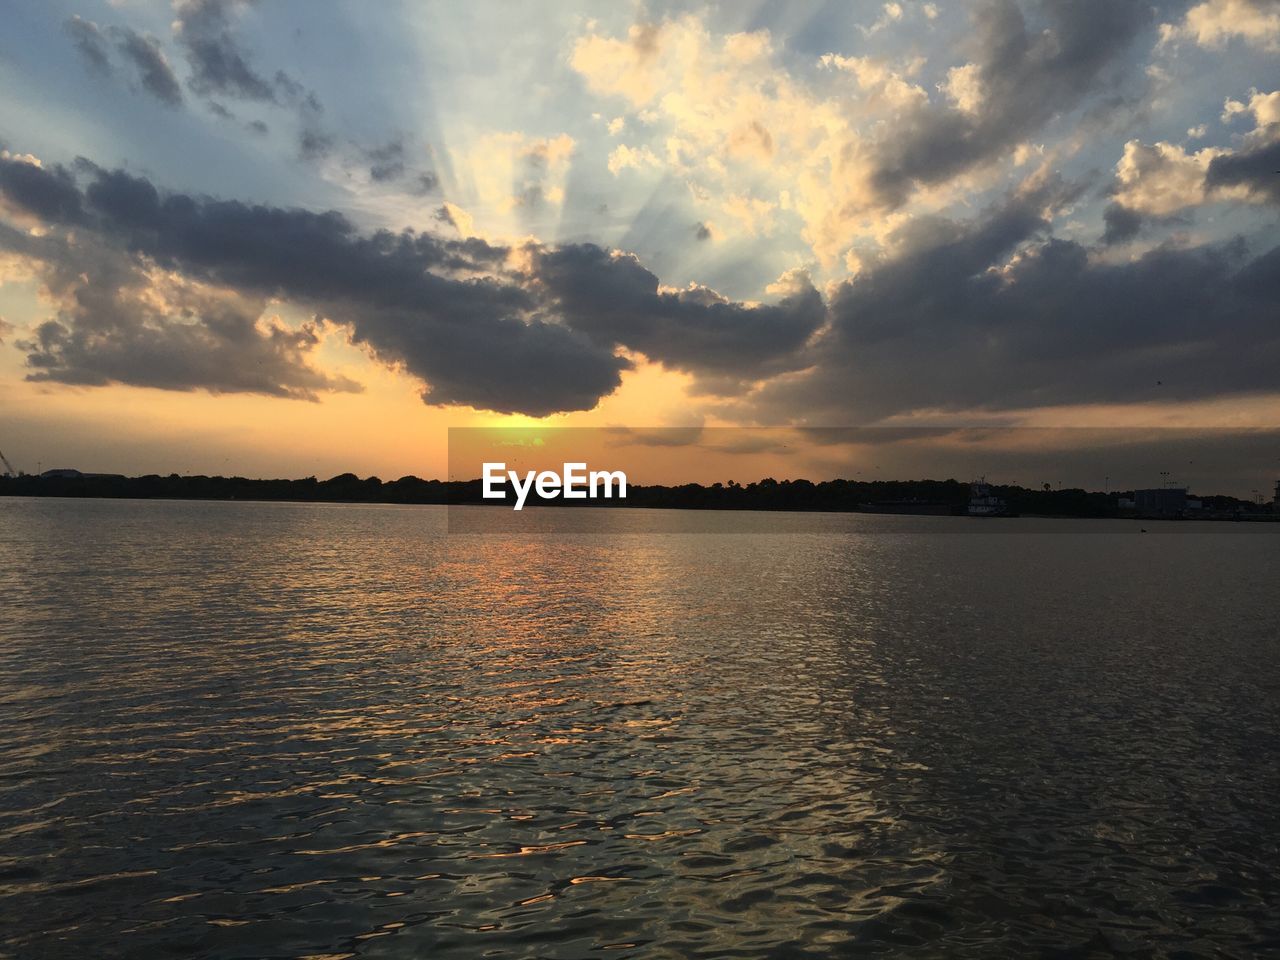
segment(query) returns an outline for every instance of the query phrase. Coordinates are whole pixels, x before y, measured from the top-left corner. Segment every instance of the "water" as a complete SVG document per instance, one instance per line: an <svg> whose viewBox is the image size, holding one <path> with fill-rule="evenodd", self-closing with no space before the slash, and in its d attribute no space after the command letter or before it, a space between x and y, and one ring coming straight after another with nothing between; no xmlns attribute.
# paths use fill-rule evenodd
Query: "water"
<svg viewBox="0 0 1280 960"><path fill-rule="evenodd" d="M657 521L636 510L601 517L609 536L446 536L442 508L346 505L0 500L0 955L11 957L803 957L1248 956L1280 949L1271 875L1280 861L1279 529L1198 526L1192 535L1139 536L1129 523L1079 522L1076 533L1043 532L1029 519L965 536L932 535L893 517L831 516L813 533L812 518L754 517L752 534L634 533ZM940 533L975 520L931 518Z"/></svg>

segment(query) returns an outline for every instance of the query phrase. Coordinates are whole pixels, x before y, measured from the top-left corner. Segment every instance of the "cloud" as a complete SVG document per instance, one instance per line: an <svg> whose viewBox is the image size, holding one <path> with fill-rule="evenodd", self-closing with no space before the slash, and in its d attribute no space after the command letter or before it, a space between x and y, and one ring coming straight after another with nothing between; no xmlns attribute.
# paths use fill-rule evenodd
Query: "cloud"
<svg viewBox="0 0 1280 960"><path fill-rule="evenodd" d="M977 115L985 97L980 68L977 64L971 63L962 66L950 68L945 81L939 84L939 88L952 102L957 110L970 115Z"/></svg>
<svg viewBox="0 0 1280 960"><path fill-rule="evenodd" d="M610 152L607 163L607 170L616 177L624 169L641 169L645 167L657 167L661 165L659 158L647 147L642 147L638 149L622 144Z"/></svg>
<svg viewBox="0 0 1280 960"><path fill-rule="evenodd" d="M1273 140L1277 135L1273 127L1280 124L1280 90L1262 94L1255 88L1250 91L1249 101L1246 103L1229 99L1225 102L1222 118L1223 122L1229 122L1238 116L1253 116L1255 130L1252 135L1255 139L1261 137Z"/></svg>
<svg viewBox="0 0 1280 960"><path fill-rule="evenodd" d="M1160 30L1161 42L1166 44L1189 40L1204 48L1220 50L1235 38L1266 51L1280 51L1280 5L1274 0L1207 0L1190 7L1181 23L1162 23Z"/></svg>
<svg viewBox="0 0 1280 960"><path fill-rule="evenodd" d="M608 251L591 243L536 250L532 273L549 295L567 324L603 345L621 345L673 368L736 384L765 377L802 365L806 343L825 321L825 304L804 273L788 277L784 296L774 305L751 305L730 301L706 287L694 286L679 290L666 289L634 256Z"/></svg>
<svg viewBox="0 0 1280 960"><path fill-rule="evenodd" d="M276 319L261 319L265 301L252 300L121 265L108 268L99 263L92 272L84 272L60 286L48 276L45 281L60 293L58 318L40 323L30 338L16 343L27 354L28 380L92 386L114 383L174 390L203 389L213 393L253 393L296 399L316 400L319 392L358 391L361 386L346 377L327 374L315 368L311 360L321 338L319 325L311 322L293 330ZM59 251L67 259L51 267L57 273L82 255Z"/></svg>
<svg viewBox="0 0 1280 960"><path fill-rule="evenodd" d="M64 22L64 29L71 37L80 55L91 69L102 75L110 75L112 70L103 33L96 23L85 20L76 14Z"/></svg>
<svg viewBox="0 0 1280 960"><path fill-rule="evenodd" d="M143 87L158 99L170 106L179 106L182 102L182 95L178 81L156 38L142 35L127 27L112 27L110 33L116 41L117 48L124 57L133 63L137 70Z"/></svg>
<svg viewBox="0 0 1280 960"><path fill-rule="evenodd" d="M462 208L446 200L435 212L434 217L437 221L447 224L452 227L463 237L471 237L476 235L473 217Z"/></svg>
<svg viewBox="0 0 1280 960"><path fill-rule="evenodd" d="M1225 104L1224 119L1229 120L1239 116L1252 116L1255 127L1244 136L1239 151L1224 151L1210 162L1205 180L1206 189L1218 194L1224 192L1259 202L1280 203L1280 94L1280 90L1264 93L1252 89L1248 103L1229 100Z"/></svg>
<svg viewBox="0 0 1280 960"><path fill-rule="evenodd" d="M1104 228L1103 243L1107 245L1122 243L1134 238L1141 232L1146 220L1141 212L1113 202L1107 206L1104 212Z"/></svg>
<svg viewBox="0 0 1280 960"><path fill-rule="evenodd" d="M298 143L298 152L301 159L311 161L322 159L328 156L334 145L334 139L330 134L318 129L305 127L299 132Z"/></svg>
<svg viewBox="0 0 1280 960"><path fill-rule="evenodd" d="M891 206L902 205L917 186L942 183L977 166L1000 157L1054 117L1072 111L1108 78L1113 79L1127 66L1122 57L1150 18L1150 8L1139 0L1086 0L1038 5L1043 24L1029 25L1021 6L1013 0L994 0L980 4L974 15L974 61L949 73L945 88L952 105L922 104L902 118L901 124L875 146L870 181L882 202Z"/></svg>
<svg viewBox="0 0 1280 960"><path fill-rule="evenodd" d="M433 403L461 403L494 410L539 415L589 407L617 387L628 362L569 329L540 315L538 300L502 270L510 251L474 239L452 241L416 233L362 235L342 216L161 194L148 182L120 172L98 171L85 196L112 235L165 267L226 288L296 301L349 328L354 342L365 344L383 361L403 367L429 384L423 398Z"/></svg>
<svg viewBox="0 0 1280 960"><path fill-rule="evenodd" d="M830 260L850 242L851 232L840 212L842 197L860 191L855 169L858 153L843 105L817 96L776 62L771 35L766 31L715 36L694 16L634 25L624 38L591 32L576 39L569 62L596 95L620 99L641 122L628 126L633 141L612 151L606 161L611 172L653 166L687 183L703 220L723 215L726 194L736 194L735 211L741 214L779 206L779 191L791 190L795 197L794 210L805 223L805 239Z"/></svg>
<svg viewBox="0 0 1280 960"><path fill-rule="evenodd" d="M231 31L231 16L233 11L251 6L248 0L181 0L175 6L174 32L184 51L192 73L188 83L193 91L202 95L217 95L252 101L277 102L281 93L292 94L298 91L297 84L281 72L272 81L254 69Z"/></svg>
<svg viewBox="0 0 1280 960"><path fill-rule="evenodd" d="M183 102L179 82L162 49L159 41L153 36L141 34L128 27L112 26L105 29L76 15L66 20L63 25L85 63L93 71L104 76L113 76L114 70L108 50L108 40L133 68L143 88L168 106L178 106Z"/></svg>
<svg viewBox="0 0 1280 960"><path fill-rule="evenodd" d="M871 36L902 20L903 16L903 6L897 2L889 2L883 4L880 17L868 27L860 28L865 36Z"/></svg>
<svg viewBox="0 0 1280 960"><path fill-rule="evenodd" d="M1280 90L1266 95L1254 89L1247 104L1228 99L1223 116L1229 120L1239 116L1253 116L1256 126L1240 139L1239 148L1208 147L1189 154L1184 147L1164 142L1148 146L1135 139L1127 142L1116 168L1116 183L1112 193L1117 204L1143 215L1161 217L1210 202L1231 201L1280 203L1280 183L1276 171L1280 169Z"/></svg>
<svg viewBox="0 0 1280 960"><path fill-rule="evenodd" d="M392 181L403 177L406 171L404 142L396 138L381 146L372 148L365 151L366 158L370 164L369 171L370 178L376 182Z"/></svg>
<svg viewBox="0 0 1280 960"><path fill-rule="evenodd" d="M913 61L905 65L903 69L896 69L886 61L871 57L847 57L829 53L820 58L819 65L849 73L857 80L863 107L884 107L894 110L918 107L928 102L929 98L924 88L910 80L906 73L919 68L919 63Z"/></svg>
<svg viewBox="0 0 1280 960"><path fill-rule="evenodd" d="M0 153L0 202L11 210L34 217L40 221L72 225L81 222L84 214L81 194L73 176L66 168L59 165L45 167L33 158L19 158L11 156L7 150Z"/></svg>
<svg viewBox="0 0 1280 960"><path fill-rule="evenodd" d="M1125 144L1123 155L1116 168L1117 184L1113 194L1116 203L1132 211L1151 216L1165 216L1205 201L1204 177L1212 160L1223 152L1216 148L1207 148L1189 155L1183 147L1164 142L1146 146L1136 139Z"/></svg>
<svg viewBox="0 0 1280 960"><path fill-rule="evenodd" d="M1188 399L1280 389L1280 333L1274 322L1280 302L1280 247L1254 257L1239 241L1188 247L1161 246L1131 261L1117 262L1049 234L1053 208L1072 201L1077 192L1052 181L1037 189L1019 191L968 224L937 218L911 223L897 238L897 254L869 265L857 278L839 285L831 295L831 329L812 349L812 369L765 384L744 411L765 423L801 418L810 423L868 420L921 410L958 411L1019 409L1060 404Z"/></svg>
<svg viewBox="0 0 1280 960"><path fill-rule="evenodd" d="M1206 187L1212 190L1244 190L1251 199L1280 204L1280 139L1240 153L1215 157L1210 164L1205 179Z"/></svg>
<svg viewBox="0 0 1280 960"><path fill-rule="evenodd" d="M804 272L791 272L774 288L780 299L771 305L732 301L703 286L669 290L634 257L590 245L504 247L473 238L451 239L416 232L363 234L341 214L291 210L161 192L146 179L81 163L88 184L81 191L66 170L34 168L15 176L16 160L0 164L0 184L10 205L49 214L49 226L75 227L75 239L55 231L39 245L11 231L9 248L63 267L63 274L104 290L142 288L139 276L172 275L225 295L290 301L347 328L353 341L427 382L426 401L537 415L589 408L617 387L630 362L620 349L702 377L706 389L732 392L750 381L802 366L809 340L825 321L826 306ZM30 362L49 378L91 382L93 373L121 380L125 355L143 344L119 318L134 309L145 329L181 338L169 352L153 343L146 352L160 381L231 390L238 380L214 378L180 362L176 346L191 346L193 331L163 322L165 311L141 310L141 293L117 309L69 310L28 349ZM266 330L286 358L301 356L310 340L288 341ZM301 387L265 363L284 396ZM102 256L83 264L73 254L90 243ZM212 363L231 356L208 345ZM461 211L445 206L444 212L455 224ZM96 344L102 361L92 364Z"/></svg>
<svg viewBox="0 0 1280 960"><path fill-rule="evenodd" d="M175 0L174 36L184 53L190 72L187 81L188 88L211 104L219 97L286 109L295 113L298 125L296 137L298 159L309 162L320 161L330 156L339 139L323 124L324 108L316 94L294 77L280 69L269 75L254 65L253 58L235 33L235 20L256 4L256 0ZM267 127L258 119L246 124L253 132L264 133ZM388 169L375 162L374 168ZM224 114L227 109L218 105Z"/></svg>
<svg viewBox="0 0 1280 960"><path fill-rule="evenodd" d="M322 329L315 321L293 329L265 315L266 299L215 287L171 272L92 231L88 205L48 204L36 200L66 186L67 174L61 167L46 171L27 162L0 158L0 189L9 205L49 213L52 230L20 231L0 221L0 249L26 264L43 288L44 301L54 306L55 316L36 325L29 336L14 344L27 355L28 380L83 385L118 383L177 390L203 389L216 393L245 392L314 400L320 391L358 391L359 385L345 377L323 373L312 362ZM36 173L34 178L13 175L21 165Z"/></svg>
<svg viewBox="0 0 1280 960"><path fill-rule="evenodd" d="M467 168L477 199L476 206L504 213L517 212L528 221L549 209L560 207L563 203L572 158L577 146L575 140L566 134L549 137L536 137L513 131L489 133L478 138L454 164Z"/></svg>
<svg viewBox="0 0 1280 960"><path fill-rule="evenodd" d="M571 157L576 147L575 141L565 133L553 138L542 138L530 139L515 135L519 145L517 151L518 169L513 200L516 206L529 208L538 207L545 203L557 206L563 203L565 182Z"/></svg>
<svg viewBox="0 0 1280 960"><path fill-rule="evenodd" d="M6 160L0 163L0 185L10 206L48 215L50 226L77 226L74 237L33 238L6 228L5 247L46 263L58 277L88 277L82 288L45 277L55 298L83 299L84 293L123 289L122 299L94 296L91 309L69 309L25 344L36 378L74 382L140 382L146 369L152 385L220 390L249 389L288 397L346 386L300 363L314 345L315 328L289 334L274 326L254 333L223 311L194 312L189 303L170 313L144 308L152 295L140 277L169 273L229 296L289 299L347 326L354 341L368 345L378 357L428 381L425 397L433 403L466 403L495 410L541 414L589 407L616 387L627 362L570 330L538 316L536 300L514 282L492 274L510 253L477 240L444 241L423 234L361 234L343 217L162 193L144 179L88 166L92 178L75 204L66 193L69 173ZM194 321L164 320L169 315L201 317ZM248 381L231 368L257 371ZM198 352L207 357L206 366L190 362Z"/></svg>
<svg viewBox="0 0 1280 960"><path fill-rule="evenodd" d="M634 166L645 147L673 175L688 183L700 216L739 220L748 234L768 234L776 223L800 220L802 236L825 267L834 268L850 250L878 246L902 218L944 209L997 174L1034 135L1056 118L1089 108L1101 116L1114 107L1118 86L1131 75L1145 83L1128 52L1153 19L1146 0L1084 0L1074 3L985 0L973 8L971 31L953 46L960 62L943 70L934 96L920 78L928 64L923 57L850 56L830 51L817 59L822 70L803 73L778 51L768 31L715 35L695 16L637 24L624 36L609 36L592 29L575 41L569 62L596 95L621 100L632 113L652 119L632 127L632 142L609 157L612 171ZM881 8L885 25L919 8L892 4Z"/></svg>

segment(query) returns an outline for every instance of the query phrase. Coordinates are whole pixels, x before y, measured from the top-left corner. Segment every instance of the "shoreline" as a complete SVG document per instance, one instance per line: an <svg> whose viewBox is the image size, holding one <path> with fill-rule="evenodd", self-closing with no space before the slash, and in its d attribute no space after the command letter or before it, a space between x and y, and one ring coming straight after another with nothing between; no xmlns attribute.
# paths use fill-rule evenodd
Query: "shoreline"
<svg viewBox="0 0 1280 960"><path fill-rule="evenodd" d="M664 493L682 488L633 486L638 495L619 500L584 503L530 499L525 508L576 510L673 510L685 512L803 514L850 514L873 516L924 518L949 518L991 521L1026 519L1065 520L1113 520L1174 523L1238 522L1257 523L1280 522L1280 511L1238 509L1232 512L1210 511L1188 516L1165 516L1115 512L1079 512L1043 510L1020 510L1004 516L972 516L964 512L963 504L920 503L917 511L898 503L888 510L875 503L833 504L792 504L712 503L661 497L669 502L653 502L652 492ZM509 503L468 497L449 498L480 482L417 481L442 488L440 497L363 497L343 496L336 491L314 490L311 496L238 496L232 493L159 493L120 488L121 483L145 478L78 478L74 488L60 477L51 481L26 476L22 478L0 478L0 498L41 500L105 500L191 502L278 503L393 506L463 506L510 510ZM250 484L292 484L306 481L239 481ZM199 481L228 478L182 478ZM87 480L88 490L80 487Z"/></svg>

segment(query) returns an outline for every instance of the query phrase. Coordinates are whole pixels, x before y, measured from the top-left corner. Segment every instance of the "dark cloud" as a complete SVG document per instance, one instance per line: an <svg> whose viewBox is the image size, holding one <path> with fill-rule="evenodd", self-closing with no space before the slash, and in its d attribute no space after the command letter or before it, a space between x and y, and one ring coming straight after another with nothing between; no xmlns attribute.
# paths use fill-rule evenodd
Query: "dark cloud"
<svg viewBox="0 0 1280 960"><path fill-rule="evenodd" d="M159 313L149 307L149 298L133 297L118 288L104 290L89 282L75 289L74 309L40 325L31 339L17 342L18 347L27 352L28 380L94 386L116 383L174 390L202 389L215 393L245 392L313 401L321 391L358 391L359 385L346 378L327 375L313 367L308 359L320 340L314 323L293 330L273 321L261 330L257 312L216 298L186 297L173 314Z"/></svg>
<svg viewBox="0 0 1280 960"><path fill-rule="evenodd" d="M973 113L933 102L909 112L877 148L873 183L884 202L902 204L916 184L938 184L1001 155L1058 115L1072 111L1089 95L1129 67L1122 55L1152 18L1151 5L1143 0L1042 0L1025 10L1014 0L986 0L974 15L974 57L982 98Z"/></svg>
<svg viewBox="0 0 1280 960"><path fill-rule="evenodd" d="M162 51L158 39L142 35L127 27L113 27L110 32L120 53L136 67L143 88L170 107L182 104L182 94L177 78Z"/></svg>
<svg viewBox="0 0 1280 960"><path fill-rule="evenodd" d="M403 183L408 190L419 195L429 193L438 187L438 179L433 172L412 168L409 159L409 151L402 138L396 137L379 146L360 149L360 155L367 166L370 179L377 183Z"/></svg>
<svg viewBox="0 0 1280 960"><path fill-rule="evenodd" d="M534 416L591 408L621 384L620 373L631 364L563 326L536 318L526 321L513 313L488 312L481 305L487 299L504 300L500 292L479 293L480 302L466 305L467 319L446 316L441 309L407 311L399 309L363 311L353 326L353 340L369 344L382 360L401 364L428 383L422 398L432 404L459 404L506 413L522 413Z"/></svg>
<svg viewBox="0 0 1280 960"><path fill-rule="evenodd" d="M398 179L405 174L405 149L402 141L397 139L388 142L384 145L366 150L365 155L370 165L369 172L371 179L378 183Z"/></svg>
<svg viewBox="0 0 1280 960"><path fill-rule="evenodd" d="M817 348L814 370L804 377L764 389L761 417L804 417L817 422L854 415L865 420L912 410L1014 409L1057 404L1194 399L1225 394L1280 389L1280 331L1273 322L1280 305L1280 249L1251 260L1242 243L1158 248L1133 261L1112 262L1075 243L1050 237L1044 208L1067 201L1043 189L1018 195L968 225L939 220L919 222L899 238L902 252L841 285L832 297L832 329Z"/></svg>
<svg viewBox="0 0 1280 960"><path fill-rule="evenodd" d="M1109 254L1051 236L1053 216L1081 196L1081 188L1054 180L1020 190L968 222L917 217L890 239L889 253L834 290L829 306L801 273L791 277L778 303L756 306L728 300L706 288L667 289L634 257L587 244L513 249L479 240L412 232L363 232L344 216L168 193L141 177L79 161L74 170L0 157L0 192L6 209L45 221L44 236L0 223L0 248L38 262L58 315L23 343L33 377L76 383L122 382L303 397L354 386L318 371L310 361L320 328L289 329L257 320L269 299L285 300L342 326L377 357L426 381L425 401L537 415L590 408L620 384L627 349L696 376L702 389L742 395L760 381L790 372L751 394L752 414L764 421L849 422L917 409L1002 409L1070 403L1192 399L1235 392L1280 390L1280 247L1256 256L1242 243L1157 248L1134 260L1113 261Z"/></svg>
<svg viewBox="0 0 1280 960"><path fill-rule="evenodd" d="M1233 154L1215 157L1210 163L1206 176L1205 184L1207 189L1240 186L1246 187L1250 194L1272 203L1280 203L1280 137L1270 143Z"/></svg>
<svg viewBox="0 0 1280 960"><path fill-rule="evenodd" d="M190 71L185 85L203 101L211 113L225 120L236 120L235 115L220 98L251 102L285 109L297 114L299 158L312 161L329 156L336 140L322 122L324 110L316 94L281 69L270 76L258 69L234 33L234 14L253 5L256 0L179 0L175 4L174 35ZM63 26L89 67L106 75L113 72L107 41L132 66L143 89L171 107L183 103L182 87L158 40L124 26L103 27L74 15ZM374 169L385 177L397 176L394 158L373 162ZM251 133L266 134L269 128L261 119L253 119L244 124Z"/></svg>
<svg viewBox="0 0 1280 960"><path fill-rule="evenodd" d="M476 239L448 240L412 232L361 234L345 217L163 193L145 179L85 165L91 176L78 207L65 198L66 174L0 160L0 187L13 205L45 211L51 224L87 224L105 253L91 264L74 260L75 245L36 241L10 229L0 239L6 248L43 261L61 276L94 278L93 289L131 289L149 262L187 278L246 298L286 298L348 327L353 341L368 345L377 356L427 381L426 401L540 415L590 407L617 387L628 361L554 319L534 294L500 269L511 251ZM152 385L222 390L247 389L289 396L338 386L309 382L300 364L257 362L267 346L286 361L304 356L311 342L271 330L260 345L221 313L194 332L145 313L139 321L146 336L123 322L128 310L114 310L104 301L87 310L70 310L25 345L36 377L74 382L139 381L146 369ZM249 363L266 377L245 383L229 369L218 375L189 361L201 349L215 369ZM55 294L82 300L83 293L65 283ZM135 369L125 359L133 352L144 358Z"/></svg>
<svg viewBox="0 0 1280 960"><path fill-rule="evenodd" d="M442 203L434 212L433 217L438 222L446 224L456 229L458 228L457 222L450 208L446 205Z"/></svg>
<svg viewBox="0 0 1280 960"><path fill-rule="evenodd" d="M1105 228L1102 240L1105 245L1112 245L1130 240L1139 234L1144 224L1144 216L1140 212L1113 202L1107 206L1104 212L1104 220Z"/></svg>
<svg viewBox="0 0 1280 960"><path fill-rule="evenodd" d="M735 383L796 366L812 333L824 322L824 304L806 278L795 278L791 292L775 305L750 306L730 301L703 287L669 292L632 256L612 255L597 246L531 247L532 277L505 267L512 251L475 239L449 239L411 232L362 234L341 214L290 210L164 193L143 178L84 164L89 181L80 195L64 171L14 176L5 162L0 181L18 190L11 203L44 210L53 223L84 223L110 247L184 277L245 296L282 297L350 327L351 336L389 363L399 364L429 383L426 400L538 415L590 407L618 386L628 361L614 353L620 345L671 366ZM91 317L72 314L33 355L44 369L82 378L91 367L75 336L92 325Z"/></svg>
<svg viewBox="0 0 1280 960"><path fill-rule="evenodd" d="M80 222L83 216L81 193L71 173L61 165L45 167L4 157L0 162L0 196L11 205L24 212L45 221L73 225Z"/></svg>
<svg viewBox="0 0 1280 960"><path fill-rule="evenodd" d="M277 102L277 86L252 67L246 54L240 47L231 30L231 12L237 7L248 6L241 0L183 0L176 7L175 31L192 72L188 83L192 90L202 95L218 95L253 101ZM286 78L286 92L291 82Z"/></svg>
<svg viewBox="0 0 1280 960"><path fill-rule="evenodd" d="M298 125L297 140L299 158L305 161L321 160L330 155L336 140L322 121L324 109L316 94L282 69L269 76L255 66L249 53L241 44L234 31L233 19L236 13L254 5L255 0L180 0L175 5L174 35L182 48L191 72L187 84L192 91L205 98L222 97L263 104L286 109L296 114ZM259 119L246 124L251 133L267 133L267 125Z"/></svg>
<svg viewBox="0 0 1280 960"><path fill-rule="evenodd" d="M333 137L321 130L305 127L300 131L298 140L299 154L301 159L310 161L322 159L328 155L332 149L334 144Z"/></svg>
<svg viewBox="0 0 1280 960"><path fill-rule="evenodd" d="M29 380L91 386L116 383L176 390L204 389L215 393L244 392L311 400L321 391L358 390L359 386L345 377L328 375L312 366L311 356L319 341L319 326L313 322L293 330L274 320L259 324L267 300L209 288L174 276L155 277L143 260L86 232L78 233L73 240L55 233L37 237L0 224L0 248L22 255L34 264L50 299L57 305L56 317L38 325L30 337L15 343L26 355Z"/></svg>
<svg viewBox="0 0 1280 960"><path fill-rule="evenodd" d="M202 100L209 112L223 120L236 121L236 115L219 97L262 104L291 111L297 118L296 140L299 160L313 162L326 159L337 151L340 143L324 121L324 108L316 94L281 69L270 76L256 67L234 33L234 17L240 11L253 5L256 0L180 0L175 6L174 34L191 71L186 86ZM64 28L89 68L106 75L114 73L110 47L132 67L143 89L172 108L183 104L182 87L157 39L123 26L101 27L76 15L64 22ZM371 180L381 183L401 182L410 193L426 194L438 186L434 171L415 169L408 161L404 140L396 138L367 149L351 143L342 160L347 165L366 165ZM539 206L542 202L542 187L531 180L522 199L525 206ZM535 149L526 161L535 172L545 175L545 146L540 157ZM262 119L245 120L244 127L255 135L266 135L270 129Z"/></svg>
<svg viewBox="0 0 1280 960"><path fill-rule="evenodd" d="M700 374L728 377L735 383L770 375L802 364L805 345L826 318L823 300L805 277L797 280L793 292L774 305L753 307L727 300L707 288L697 287L676 291L659 290L659 280L633 256L616 254L589 243L537 251L533 274L546 289L567 324L601 344L622 344L668 366Z"/></svg>
<svg viewBox="0 0 1280 960"><path fill-rule="evenodd" d="M71 38L82 58L91 69L105 76L114 73L108 50L108 41L133 68L143 88L167 105L176 106L183 102L179 83L157 39L127 27L113 26L105 29L76 15L64 21L64 29Z"/></svg>
<svg viewBox="0 0 1280 960"><path fill-rule="evenodd" d="M75 46L87 65L93 70L103 75L108 75L112 72L105 39L101 30L94 22L85 20L78 15L74 15L64 22L64 29L70 35Z"/></svg>
<svg viewBox="0 0 1280 960"><path fill-rule="evenodd" d="M712 231L705 223L699 222L695 227L695 236L697 240L702 241L708 240L712 238Z"/></svg>

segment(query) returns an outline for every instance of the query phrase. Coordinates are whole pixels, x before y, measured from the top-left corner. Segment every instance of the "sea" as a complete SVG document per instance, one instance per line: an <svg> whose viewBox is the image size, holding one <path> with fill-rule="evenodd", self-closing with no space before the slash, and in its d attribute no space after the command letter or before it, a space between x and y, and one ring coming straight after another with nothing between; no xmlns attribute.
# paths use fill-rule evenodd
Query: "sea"
<svg viewBox="0 0 1280 960"><path fill-rule="evenodd" d="M1252 957L1280 953L1280 524L1091 521L573 509L574 522L457 533L449 513L487 507L0 498L0 958L437 958Z"/></svg>

